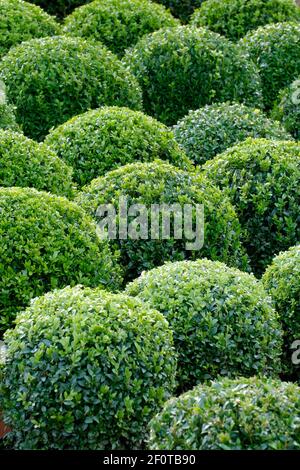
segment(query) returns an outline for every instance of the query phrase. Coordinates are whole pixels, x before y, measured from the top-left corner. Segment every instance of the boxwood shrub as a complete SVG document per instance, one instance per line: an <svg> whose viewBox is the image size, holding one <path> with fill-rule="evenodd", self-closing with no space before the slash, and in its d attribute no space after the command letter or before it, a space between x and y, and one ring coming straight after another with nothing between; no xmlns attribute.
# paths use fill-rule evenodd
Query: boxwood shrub
<svg viewBox="0 0 300 470"><path fill-rule="evenodd" d="M114 257L110 252L106 243L99 240L95 224L77 205L64 198L27 188L0 188L0 231L1 235L0 258L0 332L11 326L17 311L28 305L31 298L38 296L49 290L79 283L90 286L104 285L111 289L119 286L119 269Z"/></svg>
<svg viewBox="0 0 300 470"><path fill-rule="evenodd" d="M207 162L203 167L204 174L215 184L226 191L236 209L239 219L244 231L243 241L251 260L254 271L258 275L262 274L266 267L271 261L274 255L300 242L299 200L300 196L300 144L295 142L273 141L262 139L253 139L249 138L243 143L238 144L222 154Z"/></svg>
<svg viewBox="0 0 300 470"><path fill-rule="evenodd" d="M4 103L0 103L0 129L5 130L21 131L16 121L15 112L15 108L11 105Z"/></svg>
<svg viewBox="0 0 300 470"><path fill-rule="evenodd" d="M100 44L88 42L81 38L59 37L36 39L23 43L12 50L5 56L0 64L0 77L6 84L8 100L17 107L17 121L22 124L24 133L30 137L41 140L48 132L51 127L59 125L73 116L94 108L104 105L113 105L128 106L134 109L141 109L141 94L140 89L135 79L124 67L113 54Z"/></svg>
<svg viewBox="0 0 300 470"><path fill-rule="evenodd" d="M199 385L192 390L176 398L169 400L165 405L163 411L154 418L150 424L151 431L149 445L150 449L161 450L265 450L300 450L300 422L299 418L300 406L300 388L294 384L263 378L254 377L249 379L243 378L234 380L226 378L220 379L210 384Z"/></svg>
<svg viewBox="0 0 300 470"><path fill-rule="evenodd" d="M174 18L162 5L158 5L148 0L95 0L93 2L76 9L65 21L64 33L79 37L90 38L100 41L108 47L113 52L120 55L129 47L134 45L144 35L150 33L163 27L170 27L179 25L179 21Z"/></svg>
<svg viewBox="0 0 300 470"><path fill-rule="evenodd" d="M75 117L50 132L44 141L55 150L60 157L74 168L74 177L79 185L87 184L93 179L103 175L108 171L123 165L137 161L151 161L157 158L170 161L174 165L188 169L192 166L183 151L175 141L173 133L164 125L140 112L134 111L127 108L109 107L104 107Z"/></svg>
<svg viewBox="0 0 300 470"><path fill-rule="evenodd" d="M191 19L191 24L200 27L207 27L211 30L223 35L234 41L244 37L248 31L251 31L268 24L289 21L300 21L300 10L293 0L221 0L207 0L196 10Z"/></svg>
<svg viewBox="0 0 300 470"><path fill-rule="evenodd" d="M229 267L219 262L202 259L202 260L171 263L144 273L136 280L127 286L126 292L145 301L165 315L173 331L175 347L178 353L178 381L181 389L187 389L199 382L215 378L219 375L237 376L241 375L250 376L257 373L274 374L280 371L281 339L281 328L270 299L263 288L262 284L251 275Z"/></svg>
<svg viewBox="0 0 300 470"><path fill-rule="evenodd" d="M57 156L55 152L45 145L41 144L29 139L23 135L12 131L0 129L0 186L5 187L19 186L20 187L33 187L37 189L51 192L55 194L62 195L69 197L73 195L72 169Z"/></svg>
<svg viewBox="0 0 300 470"><path fill-rule="evenodd" d="M171 332L163 315L137 300L124 295L109 294L99 290L66 287L63 291L55 291L35 300L29 308L18 317L16 328L6 334L7 354L0 387L1 393L0 403L7 423L14 429L10 436L15 449L132 449L141 447L146 435L148 422L173 392L176 360Z"/></svg>
<svg viewBox="0 0 300 470"><path fill-rule="evenodd" d="M285 349L285 372L291 377L296 375L300 382L300 369L295 366L292 362L292 357L293 351L292 346L294 341L300 340L300 245L299 245L289 249L289 250L278 255L267 269L262 279L265 286L274 300L276 309L278 312L283 325Z"/></svg>
<svg viewBox="0 0 300 470"><path fill-rule="evenodd" d="M201 5L204 0L154 0L158 3L164 4L166 8L170 9L171 13L176 17L180 18L182 22L186 23L193 12L193 11Z"/></svg>
<svg viewBox="0 0 300 470"><path fill-rule="evenodd" d="M239 43L240 49L249 54L249 58L254 61L259 70L262 83L264 105L267 110L271 110L280 90L287 86L300 75L300 23L283 23L273 24L258 28L256 31L248 33Z"/></svg>
<svg viewBox="0 0 300 470"><path fill-rule="evenodd" d="M37 38L59 34L60 27L53 18L43 11L40 7L21 0L0 0L0 57L6 54L11 47L33 38Z"/></svg>
<svg viewBox="0 0 300 470"><path fill-rule="evenodd" d="M51 15L56 15L60 19L61 19L69 14L76 8L82 5L90 2L92 0L50 0L52 1L46 0L30 0L30 3L35 3L41 7Z"/></svg>
<svg viewBox="0 0 300 470"><path fill-rule="evenodd" d="M206 29L184 26L173 28L163 29L146 36L140 40L134 48L128 50L124 57L124 61L137 78L142 88L144 108L148 114L152 115L166 124L174 124L191 109L196 109L207 104L220 101L232 101L244 102L250 105L259 105L261 100L261 90L260 81L256 67L239 51L238 47L223 37Z"/></svg>
<svg viewBox="0 0 300 470"><path fill-rule="evenodd" d="M105 222L97 210L101 205L112 204L118 215L120 210L120 199L126 199L127 213L132 205L141 204L146 206L148 218L148 226L142 228L138 217L143 217L145 210L141 208L139 213L138 207L128 217L128 233L140 230L135 239L131 235L114 238L110 237L110 244L113 250L121 253L120 261L125 271L125 279L132 279L136 277L143 271L160 265L169 260L181 260L187 258L207 257L220 260L232 265L246 269L248 261L240 241L241 228L234 209L227 198L215 187L202 178L176 168L169 164L159 161L155 161L151 163L142 163L130 164L108 173L104 176L94 180L80 192L75 201L98 222ZM159 228L160 232L156 234L153 212L155 205L160 205L161 213L167 214L174 203L183 211L184 204L190 204L192 208L192 215L182 218L188 222L192 217L195 232L197 223L197 237L184 229L178 237L174 232L174 217L170 216L170 237L162 237L162 223L160 219ZM202 248L195 246L187 247L187 243L199 241L201 247L201 233L204 229L204 244ZM196 205L204 204L204 222L198 214L196 221ZM119 219L117 219L117 236L119 233ZM122 225L125 219L123 215Z"/></svg>
<svg viewBox="0 0 300 470"><path fill-rule="evenodd" d="M208 105L195 111L190 111L188 115L183 118L173 127L174 134L177 141L183 148L186 152L189 158L196 164L201 164L217 155L233 145L243 141L248 137L259 137L278 140L292 140L291 135L280 126L280 124L269 119L259 110L254 108L250 108L242 104L234 103L216 103L218 104Z"/></svg>
<svg viewBox="0 0 300 470"><path fill-rule="evenodd" d="M300 79L296 79L291 85L286 88L280 93L278 101L275 105L272 114L273 118L277 119L282 122L287 131L291 133L295 139L300 140Z"/></svg>

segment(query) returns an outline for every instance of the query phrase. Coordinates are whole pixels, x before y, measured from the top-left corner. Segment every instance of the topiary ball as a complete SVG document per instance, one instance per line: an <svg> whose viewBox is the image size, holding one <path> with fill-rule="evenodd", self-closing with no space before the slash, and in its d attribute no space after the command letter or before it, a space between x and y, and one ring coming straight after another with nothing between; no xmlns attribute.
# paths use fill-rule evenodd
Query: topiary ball
<svg viewBox="0 0 300 470"><path fill-rule="evenodd" d="M65 34L74 36L94 39L103 43L113 52L121 56L127 48L136 44L139 39L144 35L164 27L178 26L180 24L163 6L155 4L146 0L96 0L77 9L65 19L65 25L63 30Z"/></svg>
<svg viewBox="0 0 300 470"><path fill-rule="evenodd" d="M83 289L79 286L49 293L34 301L26 311L19 315L16 328L5 335L7 348L6 361L2 375L0 400L5 419L13 429L10 437L16 449L73 449L88 450L135 449L141 447L146 436L149 419L160 410L164 402L173 392L176 361L171 332L167 322L161 314L140 301L127 296L110 294L100 290Z"/></svg>
<svg viewBox="0 0 300 470"><path fill-rule="evenodd" d="M219 103L212 105L208 105L195 111L192 111L173 127L175 138L185 151L190 159L197 165L202 164L233 145L243 141L248 137L258 138L259 137L277 140L292 140L292 136L277 123L267 118L260 110L248 107L242 104Z"/></svg>
<svg viewBox="0 0 300 470"><path fill-rule="evenodd" d="M277 23L258 28L256 31L248 33L239 43L240 49L248 54L250 59L254 61L259 70L262 84L264 103L265 109L270 110L273 106L280 90L287 86L300 75L300 23Z"/></svg>
<svg viewBox="0 0 300 470"><path fill-rule="evenodd" d="M48 0L30 0L31 3L37 4L49 13L56 16L61 19L66 16L70 13L76 8L82 5L90 2L92 0L51 0L51 2Z"/></svg>
<svg viewBox="0 0 300 470"><path fill-rule="evenodd" d="M66 121L73 116L103 105L113 105L128 106L134 109L141 109L141 95L139 87L135 79L116 58L103 46L98 43L92 43L79 38L62 37L57 37L31 40L13 49L5 56L0 64L0 78L6 83L8 100L17 106L17 121L22 125L25 135L40 140L46 135L52 126L56 126Z"/></svg>
<svg viewBox="0 0 300 470"><path fill-rule="evenodd" d="M0 129L5 130L11 130L21 132L21 131L16 121L15 112L15 108L11 105L3 103L0 103Z"/></svg>
<svg viewBox="0 0 300 470"><path fill-rule="evenodd" d="M243 241L251 260L251 266L256 274L261 275L270 263L274 255L294 245L300 241L300 228L299 211L300 189L300 146L297 142L274 141L263 139L249 139L244 142L235 146L203 165L203 172L213 183L226 191L232 203L235 207L244 232Z"/></svg>
<svg viewBox="0 0 300 470"><path fill-rule="evenodd" d="M100 241L93 221L75 204L64 198L27 188L0 188L0 231L1 235L0 258L0 332L11 326L17 311L27 306L31 299L52 289L80 283L84 285L92 286L103 285L109 288L115 288L119 286L119 270L115 257L110 252L106 242Z"/></svg>
<svg viewBox="0 0 300 470"><path fill-rule="evenodd" d="M40 8L27 2L20 0L0 0L0 58L8 52L11 47L33 38L37 38L59 34L60 27L53 18L46 13Z"/></svg>
<svg viewBox="0 0 300 470"><path fill-rule="evenodd" d="M183 23L187 22L190 16L196 8L200 7L200 6L204 0L154 0L158 3L164 4L166 8L170 9L171 13L176 17L180 18Z"/></svg>
<svg viewBox="0 0 300 470"><path fill-rule="evenodd" d="M33 187L39 190L45 190L59 195L72 196L74 191L74 185L72 179L72 169L59 158L56 153L44 144L40 144L27 138L21 134L11 131L0 130L0 186L5 187L19 186L20 187Z"/></svg>
<svg viewBox="0 0 300 470"><path fill-rule="evenodd" d="M154 119L140 112L133 111L127 108L109 107L104 107L73 118L69 121L50 132L45 141L60 157L74 168L74 177L77 183L81 186L88 183L93 179L104 174L108 171L129 163L139 161L148 162L157 158L168 160L176 166L188 169L192 166L185 154L176 142L173 133L165 126Z"/></svg>
<svg viewBox="0 0 300 470"><path fill-rule="evenodd" d="M195 12L191 20L191 24L200 27L206 27L215 32L224 35L230 39L235 41L245 36L247 32L255 30L259 27L272 23L276 23L288 21L300 21L300 10L293 0L221 0L207 0Z"/></svg>
<svg viewBox="0 0 300 470"><path fill-rule="evenodd" d="M296 377L300 382L300 369L296 367L292 360L293 350L293 343L300 340L300 244L279 255L273 260L271 265L267 269L262 278L264 285L274 300L276 310L279 314L283 326L285 347L284 350L284 371L290 377ZM300 345L298 342L298 348Z"/></svg>
<svg viewBox="0 0 300 470"><path fill-rule="evenodd" d="M296 140L300 140L300 79L293 82L290 86L285 89L280 93L278 102L275 104L274 109L272 113L272 117L281 121L286 130L291 133Z"/></svg>
<svg viewBox="0 0 300 470"><path fill-rule="evenodd" d="M157 161L150 163L142 163L130 164L108 173L103 177L93 180L89 186L85 186L75 201L100 224L104 224L103 211L110 217L112 206L116 214L112 214L116 229L114 234L114 224L107 224L111 229L108 235L112 250L121 253L120 261L125 271L125 277L128 281L138 276L142 271L151 269L170 260L176 261L188 258L195 259L204 256L224 261L231 265L247 269L247 258L240 242L240 225L233 207L222 193L204 179L178 169L167 163ZM203 214L201 209L203 204Z"/></svg>
<svg viewBox="0 0 300 470"><path fill-rule="evenodd" d="M163 29L141 39L135 47L127 51L123 61L136 76L142 88L144 108L146 112L168 125L174 124L191 109L196 109L207 104L220 101L229 101L233 100L251 105L259 105L261 101L261 95L260 80L255 65L241 53L237 47L225 38L204 28L198 29L194 27L181 26L175 28Z"/></svg>
<svg viewBox="0 0 300 470"><path fill-rule="evenodd" d="M299 435L300 389L294 384L263 378L247 378L232 380L227 378L221 379L210 384L200 385L177 398L173 398L166 403L162 412L152 419L150 426L150 435L149 448L155 450L234 450L300 450L300 439Z"/></svg>

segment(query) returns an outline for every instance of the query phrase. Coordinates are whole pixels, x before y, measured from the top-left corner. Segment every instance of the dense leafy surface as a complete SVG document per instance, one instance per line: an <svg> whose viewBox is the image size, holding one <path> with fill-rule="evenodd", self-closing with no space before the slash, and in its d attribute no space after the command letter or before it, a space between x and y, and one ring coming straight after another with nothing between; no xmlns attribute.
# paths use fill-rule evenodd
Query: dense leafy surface
<svg viewBox="0 0 300 470"><path fill-rule="evenodd" d="M292 376L297 377L300 384L300 371L291 360L293 352L292 346L294 341L300 340L300 245L288 249L290 250L282 253L275 258L272 263L267 269L262 279L265 286L274 300L276 309L280 315L280 319L283 325L285 348L285 372Z"/></svg>
<svg viewBox="0 0 300 470"><path fill-rule="evenodd" d="M64 17L70 13L76 8L82 5L90 2L92 0L34 0L30 0L30 2L38 5L46 11L52 15L56 15L60 19Z"/></svg>
<svg viewBox="0 0 300 470"><path fill-rule="evenodd" d="M290 86L285 89L280 93L278 102L275 106L272 114L274 118L280 120L286 129L293 135L295 139L300 140L300 80L298 77Z"/></svg>
<svg viewBox="0 0 300 470"><path fill-rule="evenodd" d="M174 28L164 29L142 38L135 47L127 51L124 60L139 81L143 92L144 109L147 113L168 124L174 124L191 109L196 109L212 102L233 100L251 105L259 105L261 101L261 95L260 80L255 66L239 51L237 47L225 38L203 28L182 26Z"/></svg>
<svg viewBox="0 0 300 470"><path fill-rule="evenodd" d="M170 9L170 10L174 16L180 18L184 23L187 22L190 16L196 8L197 8L201 5L204 0L154 0L158 3L164 4L166 8Z"/></svg>
<svg viewBox="0 0 300 470"><path fill-rule="evenodd" d="M0 232L1 236L0 255L0 332L11 325L17 311L27 305L31 298L40 295L49 290L79 283L90 286L104 285L110 287L117 287L119 279L119 272L116 261L109 251L105 242L100 242L97 236L96 227L90 218L77 206L66 199L33 189L7 188L0 188Z"/></svg>
<svg viewBox="0 0 300 470"><path fill-rule="evenodd" d="M92 43L80 38L60 37L31 40L11 50L0 63L0 77L6 84L8 99L17 106L17 121L22 125L24 133L30 137L42 140L52 126L57 126L73 116L102 105L113 105L128 106L135 109L141 108L141 93L136 81L112 53L98 43Z"/></svg>
<svg viewBox="0 0 300 470"><path fill-rule="evenodd" d="M151 205L158 204L172 205L177 204L180 210L185 203L193 205L192 217L188 216L186 221L193 220L195 231L196 223L199 236L203 227L201 216L195 213L195 205L204 205L204 246L200 248L187 249L186 243L195 242L195 235L183 230L182 238L174 239L174 224L171 219L170 239L151 239L151 227L155 232L154 215L148 228L142 229L139 235L141 239L119 239L109 241L113 249L121 251L121 262L125 269L127 279L133 279L144 270L150 269L168 260L174 261L189 258L207 257L223 261L231 265L245 268L247 264L245 254L240 242L240 226L234 208L223 194L204 179L178 169L166 163L156 161L152 163L143 163L130 164L108 173L104 177L93 180L91 184L85 187L76 200L79 205L98 220L97 213L98 207L103 204L112 204L119 213L120 197L126 198L128 210L134 204L144 204L149 214L152 218ZM143 215L144 208L140 213L136 209L128 219L129 230L140 227L136 216Z"/></svg>
<svg viewBox="0 0 300 470"><path fill-rule="evenodd" d="M95 449L136 448L141 446L146 434L148 421L160 408L173 391L176 361L171 332L163 316L140 301L123 295L112 295L100 290L83 289L76 287L50 293L33 302L31 306L18 317L16 328L6 335L7 359L3 374L0 403L7 423L13 427L12 440L16 449Z"/></svg>
<svg viewBox="0 0 300 470"><path fill-rule="evenodd" d="M0 129L5 130L21 131L16 121L15 112L15 108L12 106L8 104L2 103L0 103Z"/></svg>
<svg viewBox="0 0 300 470"><path fill-rule="evenodd" d="M100 41L108 47L113 52L120 55L129 47L134 45L144 35L150 33L164 27L169 27L181 24L162 6L146 0L96 0L75 10L65 21L64 33L79 37L90 38Z"/></svg>
<svg viewBox="0 0 300 470"><path fill-rule="evenodd" d="M241 104L233 104L226 103L220 104L208 105L195 111L192 111L173 127L173 131L176 139L186 152L189 158L196 164L201 164L217 155L233 145L243 141L248 137L258 138L259 137L278 140L292 140L291 136L277 123L267 118L260 110L247 107Z"/></svg>
<svg viewBox="0 0 300 470"><path fill-rule="evenodd" d="M243 378L235 380L225 379L214 382L210 385L200 385L178 398L174 398L167 402L162 412L151 421L150 449L165 450L275 450L300 449L300 389L296 385L273 380L254 378L247 379Z"/></svg>
<svg viewBox="0 0 300 470"><path fill-rule="evenodd" d="M223 34L232 40L237 40L245 36L248 31L254 30L261 26L272 23L276 23L288 21L300 21L300 11L293 0L216 0L207 0L202 5L194 14L191 20L192 25L206 27L220 34Z"/></svg>
<svg viewBox="0 0 300 470"><path fill-rule="evenodd" d="M300 242L300 224L299 213L300 191L300 145L295 142L283 142L249 138L244 142L233 147L205 164L203 168L204 173L214 184L218 185L226 191L236 209L239 219L244 230L244 242L252 262L252 267L257 274L261 274L272 259L274 255Z"/></svg>
<svg viewBox="0 0 300 470"><path fill-rule="evenodd" d="M103 175L108 171L123 165L137 161L150 161L158 158L169 161L176 166L188 169L191 165L184 153L176 142L173 133L164 125L152 118L140 112L136 112L127 108L109 107L104 107L73 118L69 121L55 129L47 136L45 142L55 150L59 156L74 168L74 178L80 186L88 183L93 179Z"/></svg>

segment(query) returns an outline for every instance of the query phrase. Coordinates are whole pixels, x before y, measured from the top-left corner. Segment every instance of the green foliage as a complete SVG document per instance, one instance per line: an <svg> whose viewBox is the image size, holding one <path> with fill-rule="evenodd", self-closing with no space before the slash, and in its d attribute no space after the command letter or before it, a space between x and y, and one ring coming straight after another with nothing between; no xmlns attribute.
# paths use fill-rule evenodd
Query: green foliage
<svg viewBox="0 0 300 470"><path fill-rule="evenodd" d="M265 116L260 110L247 107L241 104L218 103L213 105L208 105L196 111L192 111L173 127L173 131L176 139L186 152L189 158L196 164L202 164L233 145L243 141L248 137L259 138L257 137L279 140L292 140L291 136L276 122L272 121Z"/></svg>
<svg viewBox="0 0 300 470"><path fill-rule="evenodd" d="M204 174L215 184L226 191L236 209L239 219L244 230L244 244L250 257L253 269L256 274L260 275L271 261L274 255L300 242L300 228L299 209L300 187L300 144L295 142L275 141L248 138L244 143L238 144L212 160L207 162L203 167Z"/></svg>
<svg viewBox="0 0 300 470"><path fill-rule="evenodd" d="M300 389L296 385L268 379L254 377L249 379L244 378L233 380L225 378L207 385L200 385L177 398L173 398L166 403L163 411L151 421L150 449L161 450L286 450L300 450Z"/></svg>
<svg viewBox="0 0 300 470"><path fill-rule="evenodd" d="M166 8L170 9L171 12L174 16L179 18L185 23L187 22L190 16L196 8L198 8L204 0L153 0L164 5L165 5Z"/></svg>
<svg viewBox="0 0 300 470"><path fill-rule="evenodd" d="M233 377L242 375L249 376L261 373L273 375L280 371L281 339L281 328L270 299L263 288L262 284L251 275L228 267L224 264L203 259L195 261L186 261L171 263L142 274L139 278L127 286L126 291L129 295L136 296L164 314L173 331L175 347L178 353L178 381L181 389L188 389L193 385L209 379L215 379L219 374Z"/></svg>
<svg viewBox="0 0 300 470"><path fill-rule="evenodd" d="M136 112L127 108L109 107L104 107L73 118L69 121L50 132L45 141L48 145L54 149L59 156L74 168L74 177L77 183L81 186L88 183L93 179L103 175L108 171L129 163L137 161L149 162L157 158L169 161L175 165L187 169L191 168L191 164L175 140L172 132L165 126L154 119L140 112Z"/></svg>
<svg viewBox="0 0 300 470"><path fill-rule="evenodd" d="M300 374L299 365L296 372L296 365L293 364L291 359L293 352L291 348L294 341L300 340L300 245L288 249L290 250L282 253L275 258L272 263L267 269L262 279L265 286L274 300L276 309L279 314L283 326L285 349L285 372L291 376L295 376L297 371L297 377L300 382Z"/></svg>
<svg viewBox="0 0 300 470"><path fill-rule="evenodd" d="M73 195L72 169L61 160L50 148L43 144L38 143L25 137L24 135L11 131L0 130L0 186L5 187L19 186L20 187L33 187L39 190L44 190L52 193L69 197Z"/></svg>
<svg viewBox="0 0 300 470"><path fill-rule="evenodd" d="M0 103L0 129L7 130L20 131L20 129L16 121L15 112L15 108L11 105L3 103Z"/></svg>
<svg viewBox="0 0 300 470"><path fill-rule="evenodd" d="M148 0L95 0L93 2L76 9L65 21L64 33L74 36L94 39L103 43L113 52L121 56L127 48L134 45L144 35L150 33L164 27L170 27L179 25L178 20L175 20L170 13L166 11L164 7L153 3Z"/></svg>
<svg viewBox="0 0 300 470"><path fill-rule="evenodd" d="M127 51L124 61L137 78L142 88L144 108L148 114L152 115L166 124L174 124L191 109L195 109L214 102L233 101L244 102L249 105L259 105L261 101L261 91L260 80L256 68L237 47L225 38L204 28L198 29L194 27L181 26L158 31L141 39L135 47Z"/></svg>
<svg viewBox="0 0 300 470"><path fill-rule="evenodd" d="M27 305L31 299L49 290L79 283L90 286L102 285L112 288L119 286L119 269L105 242L99 240L94 222L78 206L64 198L26 188L0 188L0 232L1 236L0 255L0 332L12 325L16 312Z"/></svg>
<svg viewBox="0 0 300 470"><path fill-rule="evenodd" d="M53 18L36 6L21 0L0 0L0 58L8 52L11 47L33 38L37 38L59 34L60 27Z"/></svg>
<svg viewBox="0 0 300 470"><path fill-rule="evenodd" d="M206 0L194 14L191 20L191 24L200 27L206 27L215 32L224 35L230 39L235 41L245 36L247 32L257 29L258 27L273 23L278 23L288 21L300 21L300 11L293 0L221 0Z"/></svg>
<svg viewBox="0 0 300 470"><path fill-rule="evenodd" d="M5 56L0 64L0 78L6 83L7 99L17 107L17 120L22 126L25 134L36 139L42 139L52 126L56 126L66 121L73 116L103 105L113 105L128 106L135 109L141 109L141 92L135 79L118 60L115 56L99 43L91 43L80 38L62 37L35 39L22 44L13 49Z"/></svg>
<svg viewBox="0 0 300 470"><path fill-rule="evenodd" d="M296 140L300 140L300 79L293 82L290 86L285 89L280 93L278 102L275 104L272 116L282 122L287 131L291 133Z"/></svg>
<svg viewBox="0 0 300 470"><path fill-rule="evenodd" d="M280 90L287 86L300 75L300 23L281 23L277 24L273 24L258 28L256 31L248 33L239 43L240 49L248 54L250 59L254 61L259 70L262 83L264 105L267 110L271 110Z"/></svg>
<svg viewBox="0 0 300 470"><path fill-rule="evenodd" d="M15 449L130 449L140 447L145 439L149 420L162 406L165 400L170 397L174 388L174 377L176 369L176 359L171 332L163 315L136 299L123 295L110 294L100 290L83 289L78 286L50 293L34 301L28 309L18 316L16 328L5 335L7 355L2 378L0 403L7 423L14 429L11 436Z"/></svg>
<svg viewBox="0 0 300 470"><path fill-rule="evenodd" d="M219 190L204 179L178 169L167 163L156 161L152 163L142 163L130 164L108 173L103 177L93 180L90 185L83 188L76 201L83 209L98 221L103 219L97 216L97 210L100 205L111 204L115 207L118 215L120 206L120 197L126 198L128 208L134 204L142 204L146 206L148 218L148 228L141 229L138 217L143 215L143 209L128 216L129 230L134 229L136 225L140 236L138 240L133 238L110 240L112 250L120 251L121 255L120 259L125 271L127 281L136 277L143 271L151 269L170 260L175 261L187 258L195 259L201 257L207 257L223 261L230 265L237 266L245 269L247 265L247 258L240 242L240 236L241 228L234 209L227 198ZM174 219L170 216L170 238L162 238L161 233L156 237L152 236L151 228L154 218L150 212L151 206L157 204L170 206L178 204L182 211L185 203L193 206L192 217L195 232L197 223L197 239L195 234L188 234L183 230L180 237L174 238ZM201 241L200 233L204 229L204 247L187 249L187 243ZM196 221L196 205L204 204L204 226L199 214ZM168 213L167 207L164 213ZM119 225L117 220L117 230Z"/></svg>
<svg viewBox="0 0 300 470"><path fill-rule="evenodd" d="M82 5L90 2L92 0L50 0L52 1L46 0L29 0L31 4L32 2L38 5L50 14L56 16L61 19L69 14L76 8Z"/></svg>

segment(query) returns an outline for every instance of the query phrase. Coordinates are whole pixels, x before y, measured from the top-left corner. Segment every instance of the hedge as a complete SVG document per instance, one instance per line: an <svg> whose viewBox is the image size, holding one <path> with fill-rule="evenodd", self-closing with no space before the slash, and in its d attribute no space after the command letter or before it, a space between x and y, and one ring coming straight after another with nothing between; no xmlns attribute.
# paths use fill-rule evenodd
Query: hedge
<svg viewBox="0 0 300 470"><path fill-rule="evenodd" d="M240 52L238 47L222 36L202 28L182 26L175 28L163 29L146 36L139 41L136 46L126 52L124 62L138 79L143 92L144 111L169 125L174 124L190 110L215 102L233 101L244 102L249 105L254 106L261 104L261 88L259 76L256 67Z"/></svg>
<svg viewBox="0 0 300 470"><path fill-rule="evenodd" d="M76 8L82 5L90 2L92 0L51 0L51 2L48 0L30 0L30 2L38 5L49 13L49 14L54 15L61 19L69 14Z"/></svg>
<svg viewBox="0 0 300 470"><path fill-rule="evenodd" d="M19 131L20 133L20 129L16 121L15 113L15 109L12 105L1 103L0 104L0 129L4 130L8 130Z"/></svg>
<svg viewBox="0 0 300 470"><path fill-rule="evenodd" d="M176 17L180 18L183 23L186 23L193 12L193 11L201 5L204 0L154 0L158 3L164 4L166 8L170 9L171 13Z"/></svg>
<svg viewBox="0 0 300 470"><path fill-rule="evenodd" d="M51 127L61 124L73 116L103 105L113 105L128 106L134 109L141 109L141 92L135 79L114 56L103 46L98 43L92 43L79 38L62 37L35 39L24 43L10 51L3 59L0 65L0 78L6 83L8 100L16 106L17 121L22 125L24 133L30 137L40 140L47 134Z"/></svg>
<svg viewBox="0 0 300 470"><path fill-rule="evenodd" d="M138 161L148 162L158 158L169 161L179 167L188 169L192 166L185 154L176 142L173 133L165 126L154 119L142 113L125 108L111 107L104 107L73 118L69 121L50 132L45 141L62 159L74 168L74 178L80 186L88 183L93 179L103 175L107 172L120 166Z"/></svg>
<svg viewBox="0 0 300 470"><path fill-rule="evenodd" d="M290 132L296 140L300 140L300 79L296 79L290 86L286 88L280 93L278 101L275 105L272 114L273 117L281 122L288 132Z"/></svg>

